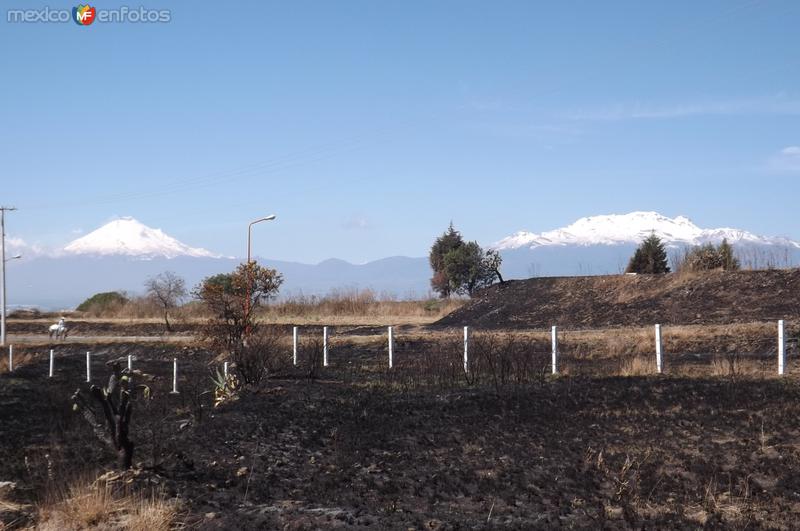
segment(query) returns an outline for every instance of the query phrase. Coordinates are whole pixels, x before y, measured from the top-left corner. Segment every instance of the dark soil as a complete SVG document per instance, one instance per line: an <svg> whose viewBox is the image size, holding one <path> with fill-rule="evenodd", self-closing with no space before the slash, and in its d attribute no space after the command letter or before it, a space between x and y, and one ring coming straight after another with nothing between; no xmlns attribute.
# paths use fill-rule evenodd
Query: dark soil
<svg viewBox="0 0 800 531"><path fill-rule="evenodd" d="M318 380L303 379L304 368L284 370L278 377L215 409L211 405L209 372L218 363L200 348L127 345L92 346L96 382L108 376L106 362L133 353L139 381L154 388L154 400L136 405L131 438L138 444L134 461L169 495L183 499L185 524L198 529L387 529L718 528L793 528L800 513L800 428L800 389L796 380L653 377L564 377L507 389L463 385L451 389L419 388L404 392L382 382L375 351L332 351L332 366L320 371ZM16 349L23 366L0 379L0 480L18 481L17 500L35 504L51 484L69 480L81 472L100 473L115 463L114 455L98 444L92 432L70 408L69 396L85 378L85 345L60 346L56 377L48 380L46 358L36 350ZM172 357L181 360L180 395L168 395ZM35 512L0 516L20 526L32 523Z"/></svg>
<svg viewBox="0 0 800 531"><path fill-rule="evenodd" d="M556 324L570 329L652 325L658 323L669 325L694 324L727 324L795 318L800 317L800 269L733 272L714 271L701 274L631 275L537 278L509 281L483 290L467 304L435 323L442 326L477 326L483 328L547 328Z"/></svg>

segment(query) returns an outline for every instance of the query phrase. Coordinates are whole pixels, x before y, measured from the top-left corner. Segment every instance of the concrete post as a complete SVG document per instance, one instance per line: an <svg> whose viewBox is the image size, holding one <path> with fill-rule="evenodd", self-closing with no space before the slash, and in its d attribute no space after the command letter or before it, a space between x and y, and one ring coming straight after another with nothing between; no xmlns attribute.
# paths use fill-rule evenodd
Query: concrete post
<svg viewBox="0 0 800 531"><path fill-rule="evenodd" d="M785 335L784 320L778 320L778 375L784 375L785 371L786 354L785 341Z"/></svg>
<svg viewBox="0 0 800 531"><path fill-rule="evenodd" d="M178 394L177 383L177 358L173 358L173 387L171 393L172 394Z"/></svg>
<svg viewBox="0 0 800 531"><path fill-rule="evenodd" d="M54 375L54 353L53 349L50 349L49 362L49 376L51 379Z"/></svg>
<svg viewBox="0 0 800 531"><path fill-rule="evenodd" d="M87 383L91 382L91 356L89 351L87 351L86 354L86 381Z"/></svg>
<svg viewBox="0 0 800 531"><path fill-rule="evenodd" d="M227 383L228 375L228 363L226 360L223 365L223 369L224 377Z"/></svg>
<svg viewBox="0 0 800 531"><path fill-rule="evenodd" d="M327 367L328 365L328 327L324 325L323 330L323 365Z"/></svg>
<svg viewBox="0 0 800 531"><path fill-rule="evenodd" d="M389 326L388 329L388 342L389 368L393 368L393 327Z"/></svg>
<svg viewBox="0 0 800 531"><path fill-rule="evenodd" d="M9 363L8 361L9 368L9 372L13 372L13 345L9 345L8 355Z"/></svg>
<svg viewBox="0 0 800 531"><path fill-rule="evenodd" d="M129 375L132 374L132 355L129 354L127 357L127 363L128 371Z"/></svg>
<svg viewBox="0 0 800 531"><path fill-rule="evenodd" d="M298 365L298 327L294 325L293 330L293 365L296 366Z"/></svg>
<svg viewBox="0 0 800 531"><path fill-rule="evenodd" d="M557 330L557 326L552 326L551 331L552 357L552 374L558 374L558 347Z"/></svg>
<svg viewBox="0 0 800 531"><path fill-rule="evenodd" d="M463 361L464 367L464 371L466 374L469 370L469 330L468 326L464 326L464 357Z"/></svg>
<svg viewBox="0 0 800 531"><path fill-rule="evenodd" d="M662 348L661 325L656 323L655 328L655 341L656 357L656 361L657 373L660 374L662 373Z"/></svg>

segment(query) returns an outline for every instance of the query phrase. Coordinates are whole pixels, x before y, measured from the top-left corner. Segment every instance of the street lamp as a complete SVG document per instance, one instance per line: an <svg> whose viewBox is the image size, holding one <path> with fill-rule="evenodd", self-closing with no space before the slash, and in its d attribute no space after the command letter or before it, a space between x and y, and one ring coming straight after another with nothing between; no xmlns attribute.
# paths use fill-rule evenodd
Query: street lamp
<svg viewBox="0 0 800 531"><path fill-rule="evenodd" d="M250 222L248 226L247 251L247 278L246 289L245 312L245 317L249 322L250 302L251 274L251 234L253 225L262 222L275 220L276 216L273 214ZM249 323L246 323L245 335L249 335Z"/></svg>
<svg viewBox="0 0 800 531"><path fill-rule="evenodd" d="M273 214L253 221L249 223L248 228L247 253L247 264L251 263L251 236L252 226L258 223L266 221L271 221L276 219L276 216Z"/></svg>

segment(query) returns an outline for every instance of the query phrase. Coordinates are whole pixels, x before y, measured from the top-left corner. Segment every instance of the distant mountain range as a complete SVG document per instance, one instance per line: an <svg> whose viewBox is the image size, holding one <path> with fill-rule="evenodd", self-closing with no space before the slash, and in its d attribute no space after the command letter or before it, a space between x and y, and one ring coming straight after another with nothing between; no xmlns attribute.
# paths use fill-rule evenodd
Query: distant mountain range
<svg viewBox="0 0 800 531"><path fill-rule="evenodd" d="M497 242L493 247L499 250L527 248L532 249L549 246L584 246L637 244L651 234L655 234L669 246L700 245L706 243L719 244L724 238L733 244L784 246L796 249L800 248L800 244L786 238L759 236L743 230L729 228L701 229L685 216L670 218L655 212L633 212L625 215L602 215L581 218L566 227L537 234L525 231L518 232Z"/></svg>
<svg viewBox="0 0 800 531"><path fill-rule="evenodd" d="M73 307L92 294L101 291L122 290L139 294L146 278L169 269L184 277L188 286L193 286L206 276L232 270L241 259L221 256L205 249L188 246L158 229L150 228L132 218L122 218L111 222L51 253L26 253L26 259L9 261L8 298L10 306L37 306L52 309ZM634 212L626 215L605 215L582 218L566 227L540 233L521 231L500 240L490 247L498 249L503 257L502 271L507 278L604 274L621 272L638 243L652 233L660 237L674 253L687 246L705 243L717 243L726 237L743 260L763 265L770 260L779 265L799 263L800 244L787 238L759 236L746 231L731 228L701 229L684 216L670 218L654 212ZM429 294L430 271L427 258L395 256L359 265L332 258L315 265L259 258L260 262L279 270L285 278L281 296L325 294L332 289L369 288L403 298L423 297Z"/></svg>

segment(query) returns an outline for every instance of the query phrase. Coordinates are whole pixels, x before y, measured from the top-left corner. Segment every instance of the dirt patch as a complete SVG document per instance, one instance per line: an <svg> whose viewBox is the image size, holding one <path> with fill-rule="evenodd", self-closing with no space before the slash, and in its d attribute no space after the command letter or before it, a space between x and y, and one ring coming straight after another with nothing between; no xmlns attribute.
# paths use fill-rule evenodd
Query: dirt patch
<svg viewBox="0 0 800 531"><path fill-rule="evenodd" d="M728 272L718 271L701 274L631 275L542 278L511 281L483 290L467 304L437 322L439 326L475 326L483 328L547 328L554 325L575 329L650 325L654 323L669 325L694 324L727 324L800 318L800 269Z"/></svg>

